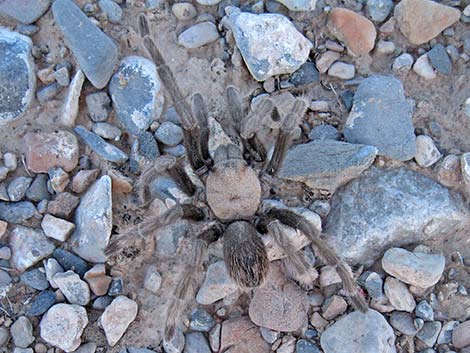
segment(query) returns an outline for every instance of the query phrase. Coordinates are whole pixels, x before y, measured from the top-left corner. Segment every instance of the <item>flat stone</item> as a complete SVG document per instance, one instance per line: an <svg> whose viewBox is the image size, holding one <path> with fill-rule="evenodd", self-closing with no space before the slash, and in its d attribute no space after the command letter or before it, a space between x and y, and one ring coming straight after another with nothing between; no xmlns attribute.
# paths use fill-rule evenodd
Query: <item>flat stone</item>
<svg viewBox="0 0 470 353"><path fill-rule="evenodd" d="M32 182L32 178L22 176L14 178L9 184L8 183L7 190L10 201L16 202L21 200L24 197L27 190L31 184Z"/></svg>
<svg viewBox="0 0 470 353"><path fill-rule="evenodd" d="M55 21L62 32L66 44L72 52L86 76L95 87L100 89L106 86L114 70L118 56L118 50L116 45L113 40L101 31L80 9L72 0L55 0L52 6Z"/></svg>
<svg viewBox="0 0 470 353"><path fill-rule="evenodd" d="M33 327L29 319L24 316L20 316L13 324L10 329L10 332L12 336L14 344L18 347L25 348L29 346L30 344L34 342Z"/></svg>
<svg viewBox="0 0 470 353"><path fill-rule="evenodd" d="M77 166L79 154L79 147L77 139L73 134L67 131L58 130L50 133L45 132L27 133L23 139L23 145L28 169L36 173L47 173L52 167L59 167L69 172Z"/></svg>
<svg viewBox="0 0 470 353"><path fill-rule="evenodd" d="M240 12L232 8L231 12L228 16L237 46L252 76L258 81L264 81L270 77L282 74L292 73L299 69L307 60L313 44L303 36L285 16L278 14L260 14L258 15L245 12Z"/></svg>
<svg viewBox="0 0 470 353"><path fill-rule="evenodd" d="M374 24L365 17L350 10L343 8L334 8L330 13L328 18L327 27L334 37L343 42L349 50L354 56L360 56L369 53L374 47L377 33Z"/></svg>
<svg viewBox="0 0 470 353"><path fill-rule="evenodd" d="M94 169L90 170L80 170L73 178L71 187L73 192L77 193L81 193L87 190L96 179L100 172L100 170L98 169Z"/></svg>
<svg viewBox="0 0 470 353"><path fill-rule="evenodd" d="M14 203L4 202L0 201L0 219L9 223L16 224L22 224L24 223L35 215L37 211L33 204L31 202L23 201Z"/></svg>
<svg viewBox="0 0 470 353"><path fill-rule="evenodd" d="M416 307L416 303L412 295L405 284L396 279L392 277L388 277L385 281L384 288L385 294L389 300L390 304L397 310L411 313Z"/></svg>
<svg viewBox="0 0 470 353"><path fill-rule="evenodd" d="M467 346L470 346L470 321L465 321L457 326L453 331L452 338L452 343L454 347L459 348L463 348Z"/></svg>
<svg viewBox="0 0 470 353"><path fill-rule="evenodd" d="M431 166L435 164L442 156L431 137L424 135L420 135L416 137L416 150L415 159L419 166L426 168Z"/></svg>
<svg viewBox="0 0 470 353"><path fill-rule="evenodd" d="M427 288L432 286L438 282L445 268L445 258L443 255L412 252L399 248L391 248L385 252L382 261L382 266L385 271L405 283L422 288Z"/></svg>
<svg viewBox="0 0 470 353"><path fill-rule="evenodd" d="M24 24L30 24L38 20L48 9L51 3L51 0L4 0L0 5L0 14L8 16Z"/></svg>
<svg viewBox="0 0 470 353"><path fill-rule="evenodd" d="M393 0L367 0L366 7L368 16L375 22L383 22L388 16L393 8Z"/></svg>
<svg viewBox="0 0 470 353"><path fill-rule="evenodd" d="M238 287L237 285L229 275L224 261L219 261L208 266L205 281L204 282L197 293L196 300L200 305L209 305L237 291Z"/></svg>
<svg viewBox="0 0 470 353"><path fill-rule="evenodd" d="M441 330L442 325L439 321L436 321L432 322L426 322L421 330L417 333L416 337L420 340L428 347L433 347L435 344L437 340L439 334Z"/></svg>
<svg viewBox="0 0 470 353"><path fill-rule="evenodd" d="M325 300L322 306L322 316L327 320L331 320L344 313L347 309L348 305L345 300L341 297L336 295L333 296Z"/></svg>
<svg viewBox="0 0 470 353"><path fill-rule="evenodd" d="M148 129L153 121L161 115L164 102L162 85L158 76L155 64L151 61L143 57L135 56L128 56L122 60L117 71L113 76L109 86L109 90L113 104L114 109L119 120L126 129L132 134L136 135Z"/></svg>
<svg viewBox="0 0 470 353"><path fill-rule="evenodd" d="M390 322L391 326L401 333L408 336L415 336L418 331L414 324L413 319L410 314L406 312L394 311L390 317Z"/></svg>
<svg viewBox="0 0 470 353"><path fill-rule="evenodd" d="M104 251L110 239L112 227L112 202L111 179L108 175L103 176L91 186L82 198L75 214L75 221L76 229L71 239L73 244L72 248L74 252L84 259L91 262L98 263L104 262L106 258Z"/></svg>
<svg viewBox="0 0 470 353"><path fill-rule="evenodd" d="M206 45L214 42L220 38L217 28L214 23L210 22L202 22L194 25L190 27L181 33L178 37L178 44L186 48L191 49L199 48Z"/></svg>
<svg viewBox="0 0 470 353"><path fill-rule="evenodd" d="M460 324L458 321L449 321L444 324L438 337L437 342L438 345L444 344L448 344L452 342L453 334L454 329Z"/></svg>
<svg viewBox="0 0 470 353"><path fill-rule="evenodd" d="M41 227L43 230L46 236L55 239L59 241L66 241L75 228L74 224L65 220L58 218L48 214L46 214L43 218L41 223Z"/></svg>
<svg viewBox="0 0 470 353"><path fill-rule="evenodd" d="M67 299L71 304L75 304L85 306L89 303L90 299L90 291L88 286L86 282L80 279L80 278L74 271L68 271L63 273L57 273L53 278L54 282L55 282L62 293Z"/></svg>
<svg viewBox="0 0 470 353"><path fill-rule="evenodd" d="M405 99L403 84L399 80L390 76L371 76L361 82L354 96L354 103L345 125L344 135L347 142L356 143L377 147L379 155L403 161L413 158L416 152L414 129L412 122L412 116L414 105L410 100Z"/></svg>
<svg viewBox="0 0 470 353"><path fill-rule="evenodd" d="M0 31L0 124L4 124L17 119L21 117L29 107L34 97L36 84L35 66L33 58L31 54L32 42L30 38L2 27ZM25 1L10 0L0 3L0 13L4 13L8 9L12 9L16 6L12 3L33 2L31 1Z"/></svg>
<svg viewBox="0 0 470 353"><path fill-rule="evenodd" d="M136 302L124 296L116 297L111 304L107 306L104 312L100 318L100 323L104 330L108 344L112 347L117 343L124 334L128 327L135 319L138 311L138 306Z"/></svg>
<svg viewBox="0 0 470 353"><path fill-rule="evenodd" d="M452 70L452 62L445 48L442 44L439 43L433 46L433 47L427 54L429 60L434 69L441 74L449 76Z"/></svg>
<svg viewBox="0 0 470 353"><path fill-rule="evenodd" d="M48 85L42 87L38 90L37 91L36 97L38 101L41 105L43 105L50 101L51 101L59 94L62 89L62 86L55 82Z"/></svg>
<svg viewBox="0 0 470 353"><path fill-rule="evenodd" d="M63 304L56 304L49 309L40 322L40 334L42 339L53 346L57 347L66 351L67 352L74 351L81 345L81 336L85 328L88 324L88 318L85 308L77 305Z"/></svg>
<svg viewBox="0 0 470 353"><path fill-rule="evenodd" d="M460 10L429 0L402 0L399 4L395 6L394 17L402 33L412 44L417 45L423 44L436 37L439 33L460 19Z"/></svg>
<svg viewBox="0 0 470 353"><path fill-rule="evenodd" d="M464 226L468 221L468 210L458 195L452 193L446 188L423 175L404 168L385 170L377 168L372 168L356 179L352 181L334 195L331 201L331 211L325 221L324 230L329 236L327 240L330 246L344 259L356 263L364 264L378 258L384 251L392 246L402 246L418 242L432 242L437 247L447 241L449 234L453 234ZM456 248L462 248L456 243Z"/></svg>
<svg viewBox="0 0 470 353"><path fill-rule="evenodd" d="M38 174L35 178L25 194L28 199L37 202L39 202L43 200L48 200L50 199L50 195L48 192L47 188L47 184L48 176L45 174Z"/></svg>
<svg viewBox="0 0 470 353"><path fill-rule="evenodd" d="M53 256L59 263L63 268L66 272L70 270L82 276L87 272L88 266L86 262L78 256L71 253L63 249L59 248L53 251Z"/></svg>
<svg viewBox="0 0 470 353"><path fill-rule="evenodd" d="M261 336L260 332L253 322L246 316L241 316L243 317L234 318L224 321L222 325L220 348L220 352L225 352L230 347L235 352L265 353L269 351L269 345Z"/></svg>
<svg viewBox="0 0 470 353"><path fill-rule="evenodd" d="M358 176L373 163L377 152L375 147L351 144L332 140L327 140L323 141L314 141L306 144L296 145L289 150L279 173L279 177L289 180L302 182L312 188L318 188L333 191L341 185L345 184Z"/></svg>
<svg viewBox="0 0 470 353"><path fill-rule="evenodd" d="M186 342L183 353L211 353L211 350L207 341L207 340L203 334L199 332L193 332L186 334L186 339L185 337Z"/></svg>
<svg viewBox="0 0 470 353"><path fill-rule="evenodd" d="M29 310L27 311L26 316L30 317L39 316L43 314L51 307L56 303L56 297L53 291L48 290L46 291L42 291L39 295L34 298L32 302Z"/></svg>
<svg viewBox="0 0 470 353"><path fill-rule="evenodd" d="M352 64L347 63L339 61L335 61L329 68L328 71L328 75L334 77L345 80L348 80L354 78L355 74L355 66Z"/></svg>
<svg viewBox="0 0 470 353"><path fill-rule="evenodd" d="M37 268L32 270L25 272L20 276L21 282L30 287L37 290L44 290L48 288L49 286L45 273L40 270L40 269Z"/></svg>

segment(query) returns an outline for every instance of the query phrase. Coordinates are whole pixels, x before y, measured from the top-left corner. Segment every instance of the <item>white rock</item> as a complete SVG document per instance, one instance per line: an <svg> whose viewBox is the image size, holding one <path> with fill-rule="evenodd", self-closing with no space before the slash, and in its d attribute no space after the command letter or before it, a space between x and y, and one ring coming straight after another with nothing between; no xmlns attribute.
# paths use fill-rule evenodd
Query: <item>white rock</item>
<svg viewBox="0 0 470 353"><path fill-rule="evenodd" d="M436 78L437 74L436 72L430 63L427 54L424 54L418 58L415 63L413 67L413 70L420 76L427 80L433 79Z"/></svg>
<svg viewBox="0 0 470 353"><path fill-rule="evenodd" d="M181 3L176 3L172 5L172 11L176 18L181 21L187 21L192 19L196 17L197 15L197 11L193 5L191 3L187 2L179 2Z"/></svg>
<svg viewBox="0 0 470 353"><path fill-rule="evenodd" d="M416 150L415 159L419 166L426 168L431 166L435 164L442 156L442 155L437 148L434 143L431 137L424 135L420 135L416 137Z"/></svg>
<svg viewBox="0 0 470 353"><path fill-rule="evenodd" d="M211 22L202 22L190 27L178 36L178 44L186 48L191 49L198 48L211 43L217 40L220 36L216 26Z"/></svg>
<svg viewBox="0 0 470 353"><path fill-rule="evenodd" d="M62 126L67 127L73 127L79 110L79 100L85 78L85 76L81 69L78 69L68 88L67 95L64 102L60 115L59 119Z"/></svg>
<svg viewBox="0 0 470 353"><path fill-rule="evenodd" d="M155 266L150 266L147 270L147 272L144 279L144 288L145 288L153 293L157 293L160 287L162 282L162 278L160 274Z"/></svg>
<svg viewBox="0 0 470 353"><path fill-rule="evenodd" d="M470 17L470 5L467 5L463 11L463 15L469 17Z"/></svg>
<svg viewBox="0 0 470 353"><path fill-rule="evenodd" d="M51 238L55 239L59 241L66 241L69 236L75 228L74 224L65 220L55 217L49 214L46 214L43 219L41 223L41 227L46 235Z"/></svg>
<svg viewBox="0 0 470 353"><path fill-rule="evenodd" d="M390 41L379 40L376 47L377 48L377 52L380 54L386 55L387 54L392 54L395 50L396 47L394 43Z"/></svg>
<svg viewBox="0 0 470 353"><path fill-rule="evenodd" d="M412 56L406 52L395 58L393 65L392 66L392 70L397 73L405 73L409 71L412 68L414 60Z"/></svg>
<svg viewBox="0 0 470 353"><path fill-rule="evenodd" d="M196 0L196 2L202 5L209 6L211 6L216 5L222 1L223 0Z"/></svg>
<svg viewBox="0 0 470 353"><path fill-rule="evenodd" d="M67 299L71 304L76 304L84 306L88 304L90 300L90 290L88 284L84 281L80 279L79 275L74 272L69 270L69 271L62 273L56 273L53 278L54 283L55 282L62 293Z"/></svg>
<svg viewBox="0 0 470 353"><path fill-rule="evenodd" d="M384 287L384 291L392 306L397 310L401 311L412 312L416 306L416 303L412 295L405 284L401 282L395 278L391 277L387 277L385 281Z"/></svg>
<svg viewBox="0 0 470 353"><path fill-rule="evenodd" d="M470 118L470 97L468 98L467 98L463 106L463 111L465 116L469 118Z"/></svg>
<svg viewBox="0 0 470 353"><path fill-rule="evenodd" d="M288 8L289 10L294 11L311 11L315 10L317 0L276 0Z"/></svg>
<svg viewBox="0 0 470 353"><path fill-rule="evenodd" d="M196 299L197 302L202 305L209 305L237 291L238 287L237 285L229 275L224 261L219 261L212 264L208 267L205 279L197 294Z"/></svg>
<svg viewBox="0 0 470 353"><path fill-rule="evenodd" d="M138 306L136 302L124 296L119 296L113 300L111 304L107 306L100 319L101 325L104 329L108 344L112 347L117 343L124 334L131 322L133 322L137 315L138 310Z"/></svg>
<svg viewBox="0 0 470 353"><path fill-rule="evenodd" d="M51 286L52 288L57 289L58 287L57 283L53 279L56 274L64 272L64 270L57 260L53 258L49 258L49 259L43 261L44 266L46 274L46 278Z"/></svg>
<svg viewBox="0 0 470 353"><path fill-rule="evenodd" d="M331 65L331 66L328 71L328 75L331 76L346 80L354 78L355 74L355 67L353 64L349 64L344 62L336 62Z"/></svg>

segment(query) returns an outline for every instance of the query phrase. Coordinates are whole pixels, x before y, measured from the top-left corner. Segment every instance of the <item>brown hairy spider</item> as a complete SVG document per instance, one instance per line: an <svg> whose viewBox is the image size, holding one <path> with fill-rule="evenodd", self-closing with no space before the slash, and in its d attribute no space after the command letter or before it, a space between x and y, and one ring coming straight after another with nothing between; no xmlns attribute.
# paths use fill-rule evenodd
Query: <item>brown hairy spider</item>
<svg viewBox="0 0 470 353"><path fill-rule="evenodd" d="M193 298L197 287L197 275L202 269L203 258L208 245L222 236L224 258L229 274L241 288L251 288L261 286L267 274L269 263L266 250L256 227L268 229L287 256L283 261L285 269L303 288L309 288L314 280L310 266L284 235L280 223L301 231L309 238L317 253L328 264L335 267L355 308L363 312L367 311L367 304L358 291L350 268L327 246L314 226L300 213L285 206L280 202L268 199L271 182L278 172L293 138L293 132L307 109L304 99L296 99L291 112L284 117L279 117L279 113L270 98L261 102L245 117L242 112L241 101L235 88L229 86L226 91L230 121L224 128L234 144L218 146L213 159L209 153L208 142L209 138L208 115L201 95L196 93L192 98L192 108L188 105L176 84L172 73L163 58L150 34L148 22L144 14L139 19L139 29L145 47L156 64L160 78L171 96L176 110L180 116L184 134L184 142L190 165L205 187L205 192L197 188L178 159L168 156L161 156L141 174L138 185L140 200L146 206L152 201L149 184L157 177L165 174L171 177L182 191L192 198L190 202L179 203L158 216L150 216L141 223L118 236L113 238L107 250L108 255L116 254L130 247L141 237L150 237L161 227L172 223L181 218L201 222L205 225L193 237L192 250L176 288L167 315L165 326L165 338L171 337L188 300ZM265 148L257 137L260 120L274 115L282 120L272 155L268 160ZM240 144L249 157L248 162L259 161L265 166L257 171L245 161L239 148L236 144Z"/></svg>

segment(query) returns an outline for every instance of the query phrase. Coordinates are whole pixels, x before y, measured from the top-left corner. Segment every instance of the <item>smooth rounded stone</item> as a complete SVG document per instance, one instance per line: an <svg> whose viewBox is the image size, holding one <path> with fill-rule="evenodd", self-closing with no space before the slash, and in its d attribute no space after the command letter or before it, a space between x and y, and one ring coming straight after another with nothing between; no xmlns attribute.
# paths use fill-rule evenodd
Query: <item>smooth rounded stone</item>
<svg viewBox="0 0 470 353"><path fill-rule="evenodd" d="M321 352L318 347L314 344L304 339L301 339L297 341L295 348L295 353L321 353Z"/></svg>
<svg viewBox="0 0 470 353"><path fill-rule="evenodd" d="M232 318L224 321L222 325L220 345L220 352L240 352L263 353L270 351L268 343L261 337L260 331L256 325L247 317L243 316L243 317ZM231 350L228 350L229 346Z"/></svg>
<svg viewBox="0 0 470 353"><path fill-rule="evenodd" d="M300 68L291 75L289 82L296 86L296 87L300 87L312 84L320 81L318 69L317 71L316 66L313 62L308 61L303 64Z"/></svg>
<svg viewBox="0 0 470 353"><path fill-rule="evenodd" d="M92 121L97 122L101 122L106 121L111 110L111 100L106 92L97 92L86 95L86 103L88 110L88 114Z"/></svg>
<svg viewBox="0 0 470 353"><path fill-rule="evenodd" d="M155 294L157 293L161 285L162 281L162 277L155 266L150 266L147 270L147 272L144 279L144 288L150 291Z"/></svg>
<svg viewBox="0 0 470 353"><path fill-rule="evenodd" d="M17 157L15 153L8 152L3 155L4 163L4 165L11 171L13 171L17 169L18 164Z"/></svg>
<svg viewBox="0 0 470 353"><path fill-rule="evenodd" d="M104 139L97 135L87 130L82 126L78 126L73 129L93 151L105 160L116 163L123 163L128 160L128 155L118 148L111 144L107 143Z"/></svg>
<svg viewBox="0 0 470 353"><path fill-rule="evenodd" d="M37 268L32 270L25 272L20 276L21 282L30 287L37 290L44 290L48 288L49 286L45 273L40 270L40 269Z"/></svg>
<svg viewBox="0 0 470 353"><path fill-rule="evenodd" d="M32 325L28 318L24 316L20 316L13 324L10 329L10 332L12 336L14 344L18 347L25 348L29 346L33 341L34 343L33 329Z"/></svg>
<svg viewBox="0 0 470 353"><path fill-rule="evenodd" d="M108 344L112 347L117 343L124 334L128 327L134 320L137 316L138 306L136 302L124 296L119 296L113 300L113 301L105 310L100 318L100 323L104 330Z"/></svg>
<svg viewBox="0 0 470 353"><path fill-rule="evenodd" d="M452 342L453 334L454 329L460 324L458 321L449 321L444 324L438 337L437 342L438 345L444 344L448 344Z"/></svg>
<svg viewBox="0 0 470 353"><path fill-rule="evenodd" d="M205 310L198 308L192 312L189 326L191 330L201 332L208 332L214 327L215 323L215 321L210 314L208 314Z"/></svg>
<svg viewBox="0 0 470 353"><path fill-rule="evenodd" d="M382 267L387 273L397 278L404 283L423 288L427 288L432 286L438 282L445 268L445 256L438 254L431 254L412 252L405 249L397 248L392 248L386 251L382 259Z"/></svg>
<svg viewBox="0 0 470 353"><path fill-rule="evenodd" d="M50 195L47 189L47 182L48 178L47 174L38 174L35 178L25 194L28 199L37 202L44 200L50 200Z"/></svg>
<svg viewBox="0 0 470 353"><path fill-rule="evenodd" d="M465 321L457 326L453 331L452 336L452 343L455 348L463 348L467 346L470 346L470 321Z"/></svg>
<svg viewBox="0 0 470 353"><path fill-rule="evenodd" d="M369 309L366 314L355 311L347 315L325 330L320 339L321 346L325 353L344 353L344 348L348 346L348 351L352 353L396 353L395 344L395 336L392 328L381 314L375 310Z"/></svg>
<svg viewBox="0 0 470 353"><path fill-rule="evenodd" d="M404 36L414 45L424 44L437 36L442 31L456 22L460 19L460 10L429 0L402 0L399 4L395 6L394 15L395 20Z"/></svg>
<svg viewBox="0 0 470 353"><path fill-rule="evenodd" d="M10 201L16 202L21 200L24 197L27 190L31 184L33 179L28 177L20 176L21 177L17 177L10 182L7 187L7 190Z"/></svg>
<svg viewBox="0 0 470 353"><path fill-rule="evenodd" d="M314 141L306 144L296 145L288 151L279 173L279 177L284 179L302 182L312 188L318 188L333 191L338 187L357 177L372 164L377 153L377 148L370 146L358 145L330 140Z"/></svg>
<svg viewBox="0 0 470 353"><path fill-rule="evenodd" d="M412 122L412 115L414 107L414 102L405 98L403 85L397 78L390 76L377 76L369 76L361 82L354 96L354 102L343 132L347 142L356 143L377 147L379 155L403 161L409 160L415 156L416 148L414 129Z"/></svg>
<svg viewBox="0 0 470 353"><path fill-rule="evenodd" d="M355 56L360 56L369 53L374 47L377 33L374 24L365 17L350 10L343 8L334 8L330 13L328 19L327 26L332 35L345 44L349 51Z"/></svg>
<svg viewBox="0 0 470 353"><path fill-rule="evenodd" d="M84 276L88 269L88 265L83 259L78 256L71 253L63 249L57 248L59 249L54 250L53 255L54 259L56 259L58 263L62 266L65 271L72 271L76 273L80 276Z"/></svg>
<svg viewBox="0 0 470 353"><path fill-rule="evenodd" d="M1 270L0 271L0 291L2 294L2 295L9 291L11 287L11 284L13 280L7 271Z"/></svg>
<svg viewBox="0 0 470 353"><path fill-rule="evenodd" d="M394 42L390 41L379 40L379 41L377 44L377 52L380 54L384 55L391 54L395 52L396 47Z"/></svg>
<svg viewBox="0 0 470 353"><path fill-rule="evenodd" d="M237 285L229 275L224 261L219 261L212 264L207 268L206 276L204 282L197 293L196 300L200 305L209 305L237 291L238 287Z"/></svg>
<svg viewBox="0 0 470 353"><path fill-rule="evenodd" d="M324 232L329 235L327 242L342 258L353 263L369 263L380 256L387 249L394 245L402 246L434 240L433 244L436 248L446 242L448 234L452 234L468 223L468 210L459 195L451 193L448 189L422 174L403 168L389 169L371 168L335 194L331 200L332 209L324 223ZM408 275L406 276L422 287L429 287L429 283L434 283L435 277L428 281ZM464 245L456 241L454 245L456 249L465 249ZM435 266L433 276L442 273L439 266ZM398 272L391 275L399 276ZM406 281L403 275L400 279Z"/></svg>
<svg viewBox="0 0 470 353"><path fill-rule="evenodd" d="M393 7L393 0L367 0L366 7L368 16L375 22L383 22L387 18L391 11Z"/></svg>
<svg viewBox="0 0 470 353"><path fill-rule="evenodd" d="M48 240L42 231L22 226L17 226L11 231L9 245L12 251L12 255L11 262L14 267L21 272L32 266L44 258L52 254L55 248L54 244Z"/></svg>
<svg viewBox="0 0 470 353"><path fill-rule="evenodd" d="M51 3L51 0L4 0L0 5L0 14L5 15L12 18L21 23L26 24L30 24L38 20L48 9Z"/></svg>
<svg viewBox="0 0 470 353"><path fill-rule="evenodd" d="M167 121L162 123L155 133L155 138L160 142L168 146L175 146L181 143L183 139L183 132L182 128L171 122Z"/></svg>
<svg viewBox="0 0 470 353"><path fill-rule="evenodd" d="M79 147L77 139L73 134L67 131L60 130L49 133L44 132L28 133L23 137L23 143L26 162L28 169L36 173L47 173L52 167L59 167L69 172L77 166L79 154Z"/></svg>
<svg viewBox="0 0 470 353"><path fill-rule="evenodd" d="M65 220L55 217L47 213L43 218L41 223L41 227L43 230L46 236L62 242L67 240L69 236L75 228L74 224Z"/></svg>
<svg viewBox="0 0 470 353"><path fill-rule="evenodd" d="M449 76L452 70L452 62L445 48L442 44L438 43L439 44L434 45L432 49L425 54L427 55L431 65L438 73Z"/></svg>
<svg viewBox="0 0 470 353"><path fill-rule="evenodd" d="M88 324L88 318L85 308L77 305L65 304L57 304L52 306L43 317L39 325L41 338L48 343L65 351L68 352L76 350L81 345L81 336L85 328Z"/></svg>
<svg viewBox="0 0 470 353"><path fill-rule="evenodd" d="M53 279L62 293L67 299L71 304L75 304L85 306L89 303L90 299L90 290L88 284L84 281L80 279L79 275L72 271L68 271L63 273L58 273L54 275Z"/></svg>
<svg viewBox="0 0 470 353"><path fill-rule="evenodd" d="M0 259L9 260L11 257L11 250L8 246L4 246L0 248ZM3 234L1 230L0 231L0 239L2 234L3 235L6 230L6 225L5 227L5 231L3 231ZM0 227L1 229L1 225Z"/></svg>
<svg viewBox="0 0 470 353"><path fill-rule="evenodd" d="M16 31L24 35L32 37L35 34L39 31L39 27L35 25L30 24L30 25L19 23L18 22L15 28Z"/></svg>
<svg viewBox="0 0 470 353"><path fill-rule="evenodd" d="M261 335L266 342L270 344L273 344L280 336L280 332L279 332L265 328L266 327L260 327L260 331Z"/></svg>
<svg viewBox="0 0 470 353"><path fill-rule="evenodd" d="M110 296L106 295L105 296L101 296L95 299L92 306L93 308L94 309L99 310L103 310L108 306L110 305L114 298Z"/></svg>
<svg viewBox="0 0 470 353"><path fill-rule="evenodd" d="M190 27L183 32L178 36L178 44L186 48L191 49L199 48L206 45L216 41L220 36L216 26L211 22L202 22L194 25Z"/></svg>
<svg viewBox="0 0 470 353"><path fill-rule="evenodd" d="M396 73L399 74L408 72L412 68L414 61L413 57L409 54L407 53L403 53L395 59L392 66L392 70Z"/></svg>
<svg viewBox="0 0 470 353"><path fill-rule="evenodd" d="M54 18L64 37L65 42L72 52L86 76L95 87L100 89L106 86L115 68L118 56L118 50L116 45L113 40L101 31L80 9L72 0L55 0L52 6Z"/></svg>
<svg viewBox="0 0 470 353"><path fill-rule="evenodd" d="M433 347L435 344L437 340L439 334L441 330L442 326L441 322L435 321L433 322L426 322L421 330L417 333L416 337L421 341L428 347Z"/></svg>
<svg viewBox="0 0 470 353"><path fill-rule="evenodd" d="M425 321L434 321L434 312L432 306L425 300L421 300L423 301L419 302L415 309L416 317L423 319Z"/></svg>
<svg viewBox="0 0 470 353"><path fill-rule="evenodd" d="M394 311L390 317L390 325L395 329L401 333L405 335L411 336L415 336L418 331L414 324L413 319L410 314L406 312Z"/></svg>
<svg viewBox="0 0 470 353"><path fill-rule="evenodd" d="M308 136L310 140L316 140L321 141L328 140L339 141L341 137L341 135L335 127L331 125L327 124L323 124L314 128L310 131Z"/></svg>
<svg viewBox="0 0 470 353"><path fill-rule="evenodd" d="M166 153L171 155L175 157L180 157L184 155L185 155L186 151L185 146L181 144L173 147L169 147L167 146L163 147L163 151Z"/></svg>
<svg viewBox="0 0 470 353"><path fill-rule="evenodd" d="M195 18L197 15L197 11L193 4L192 4L188 2L179 2L181 3L176 3L172 5L172 12L178 20L183 21L188 21Z"/></svg>
<svg viewBox="0 0 470 353"><path fill-rule="evenodd" d="M193 332L186 334L186 339L185 337L186 342L183 353L211 353L211 350L207 341L207 340L203 334L199 332Z"/></svg>
<svg viewBox="0 0 470 353"><path fill-rule="evenodd" d="M260 14L258 15L244 12L240 12L230 6L228 18L238 48L252 76L258 81L264 81L270 77L282 74L292 73L298 70L308 59L309 53L312 48L312 43L301 34L294 26L287 17L279 14Z"/></svg>
<svg viewBox="0 0 470 353"><path fill-rule="evenodd" d="M106 14L108 20L113 23L119 23L122 18L122 10L120 6L115 2L111 0L100 0L98 3L99 6L101 11Z"/></svg>
<svg viewBox="0 0 470 353"><path fill-rule="evenodd" d="M405 284L396 279L392 277L388 277L385 281L384 288L384 292L392 306L397 310L402 311L411 312L416 308L416 303L412 295Z"/></svg>
<svg viewBox="0 0 470 353"><path fill-rule="evenodd" d="M346 80L354 78L355 74L355 67L353 64L337 61L332 64L328 70L328 75L334 77Z"/></svg>
<svg viewBox="0 0 470 353"><path fill-rule="evenodd" d="M14 203L4 202L0 202L0 219L1 219L9 223L16 224L22 224L34 216L37 212L35 206L31 202L23 201Z"/></svg>
<svg viewBox="0 0 470 353"><path fill-rule="evenodd" d="M56 83L53 83L48 85L44 86L37 90L36 97L38 101L40 104L44 104L49 101L50 101L57 96L62 89L60 85Z"/></svg>
<svg viewBox="0 0 470 353"><path fill-rule="evenodd" d="M291 11L314 11L316 6L317 0L275 0L282 4L286 7Z"/></svg>
<svg viewBox="0 0 470 353"><path fill-rule="evenodd" d="M75 253L85 260L96 263L101 263L107 261L104 252L111 236L112 224L112 199L111 178L105 174L91 186L82 198L78 207L75 213L75 231L71 238L73 244L72 248Z"/></svg>
<svg viewBox="0 0 470 353"><path fill-rule="evenodd" d="M435 164L442 156L431 137L424 135L420 135L416 137L416 150L415 159L419 166L426 168L431 166Z"/></svg>
<svg viewBox="0 0 470 353"><path fill-rule="evenodd" d="M437 76L436 72L429 61L427 54L424 54L418 58L413 66L413 70L420 76L427 80L430 80L436 78Z"/></svg>
<svg viewBox="0 0 470 353"><path fill-rule="evenodd" d="M265 327L275 331L290 332L297 330L304 324L307 319L306 314L309 305L306 294L296 284L287 281L279 265L272 264L265 283L263 287L258 287L255 291L249 307L249 315L252 322L259 326Z"/></svg>
<svg viewBox="0 0 470 353"><path fill-rule="evenodd" d="M164 337L163 340L163 344L164 352L167 353L180 353L182 352L185 345L185 337L180 327L176 327L175 332L175 334L171 337L169 341Z"/></svg>
<svg viewBox="0 0 470 353"><path fill-rule="evenodd" d="M32 42L30 38L2 27L0 27L0 34L0 124L8 123L21 117L29 107L34 97L36 84L36 80L34 60L30 53L32 48ZM8 7L15 7L11 3L25 1L9 0L0 4L0 13ZM28 3L33 1L27 1Z"/></svg>
<svg viewBox="0 0 470 353"><path fill-rule="evenodd" d="M47 290L42 292L34 298L29 309L26 313L26 316L30 317L39 316L43 314L51 307L56 303L56 297L54 291Z"/></svg>
<svg viewBox="0 0 470 353"><path fill-rule="evenodd" d="M113 125L106 122L98 122L92 125L92 131L99 136L105 139L116 140L116 141L120 139L121 134L121 130L117 127Z"/></svg>
<svg viewBox="0 0 470 353"><path fill-rule="evenodd" d="M317 214L322 218L326 217L329 213L331 209L331 207L328 201L326 200L315 200L309 207L309 209Z"/></svg>

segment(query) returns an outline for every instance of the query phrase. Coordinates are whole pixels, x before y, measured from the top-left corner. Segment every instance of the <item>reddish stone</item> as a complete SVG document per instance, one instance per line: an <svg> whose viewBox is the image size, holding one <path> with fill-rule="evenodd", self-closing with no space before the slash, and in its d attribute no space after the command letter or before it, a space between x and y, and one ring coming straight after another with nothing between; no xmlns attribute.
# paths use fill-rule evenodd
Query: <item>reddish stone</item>
<svg viewBox="0 0 470 353"><path fill-rule="evenodd" d="M260 353L271 352L268 343L262 338L258 327L250 321L249 317L240 317L232 319L223 322L222 327L220 352L226 351L228 347L235 352L242 353Z"/></svg>
<svg viewBox="0 0 470 353"><path fill-rule="evenodd" d="M95 181L99 173L99 169L94 169L92 170L82 170L77 173L73 178L72 183L72 191L76 193L81 193L87 190L90 185Z"/></svg>
<svg viewBox="0 0 470 353"><path fill-rule="evenodd" d="M51 214L58 217L62 218L69 219L74 211L77 207L79 203L80 199L72 194L65 192L59 194L51 201L49 201L47 211Z"/></svg>

